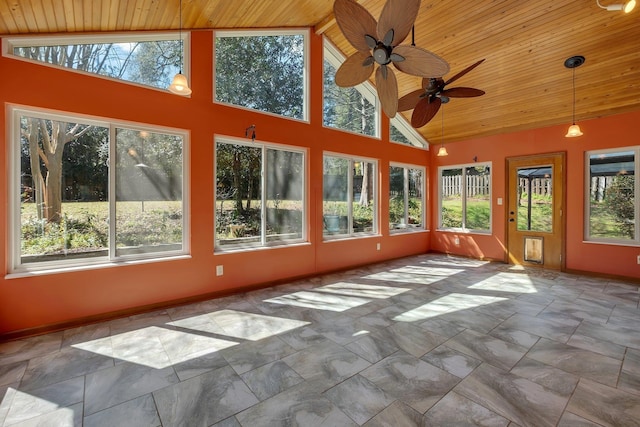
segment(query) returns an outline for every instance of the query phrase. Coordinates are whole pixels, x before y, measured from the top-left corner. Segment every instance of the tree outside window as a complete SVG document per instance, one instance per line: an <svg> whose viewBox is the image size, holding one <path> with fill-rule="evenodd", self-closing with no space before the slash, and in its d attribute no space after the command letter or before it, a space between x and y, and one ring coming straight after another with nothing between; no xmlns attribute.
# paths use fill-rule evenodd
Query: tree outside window
<svg viewBox="0 0 640 427"><path fill-rule="evenodd" d="M424 207L424 190L423 185L424 169L417 167L393 166L390 166L389 191L389 226L390 230L402 230L423 229Z"/></svg>
<svg viewBox="0 0 640 427"><path fill-rule="evenodd" d="M101 258L116 259L120 257L157 256L182 253L184 249L185 223L183 219L183 165L184 135L151 128L128 128L104 121L80 120L74 117L15 109L13 113L15 119L16 151L16 180L20 185L20 193L12 200L20 210L15 220L16 243L20 245L18 258L12 261L13 269L36 268L39 263L56 261L65 265L73 260Z"/></svg>
<svg viewBox="0 0 640 427"><path fill-rule="evenodd" d="M219 140L216 144L216 209L215 216L216 249L229 249L248 248L303 241L304 236L304 152L273 147L255 143L247 145Z"/></svg>
<svg viewBox="0 0 640 427"><path fill-rule="evenodd" d="M376 213L377 193L377 185L376 178L377 162L373 160L324 155L323 200L323 233L325 237L342 237L361 234L371 234L377 232L377 217Z"/></svg>

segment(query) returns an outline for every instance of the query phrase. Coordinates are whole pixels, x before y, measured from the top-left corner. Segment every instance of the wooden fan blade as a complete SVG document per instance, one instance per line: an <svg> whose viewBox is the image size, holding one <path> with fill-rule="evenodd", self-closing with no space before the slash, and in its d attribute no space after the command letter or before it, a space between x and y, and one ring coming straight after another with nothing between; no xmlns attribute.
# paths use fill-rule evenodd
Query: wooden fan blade
<svg viewBox="0 0 640 427"><path fill-rule="evenodd" d="M417 16L420 6L421 0L387 0L381 13L377 27L378 40L383 40L388 31L394 29L394 35L393 40L390 46L396 46L402 42L407 36L411 30Z"/></svg>
<svg viewBox="0 0 640 427"><path fill-rule="evenodd" d="M482 63L486 59L482 59L473 64L455 75L447 81L446 80L445 85L447 85L455 81L469 72L475 68Z"/></svg>
<svg viewBox="0 0 640 427"><path fill-rule="evenodd" d="M376 87L383 111L390 118L395 117L398 106L398 89L395 74L390 67L380 66L376 71ZM385 77L384 74L383 67L387 68Z"/></svg>
<svg viewBox="0 0 640 427"><path fill-rule="evenodd" d="M429 102L429 98L422 98L416 106L413 112L411 120L411 125L415 128L419 128L425 125L436 115L440 108L441 104L440 98L434 97Z"/></svg>
<svg viewBox="0 0 640 427"><path fill-rule="evenodd" d="M415 108L418 102L422 99L424 99L420 97L425 94L424 89L419 89L405 95L398 100L398 111L405 111L410 110Z"/></svg>
<svg viewBox="0 0 640 427"><path fill-rule="evenodd" d="M360 52L370 52L370 47L366 44L365 35L376 36L376 32L377 24L375 19L363 6L352 0L336 0L334 4L334 14L337 22L346 39Z"/></svg>
<svg viewBox="0 0 640 427"><path fill-rule="evenodd" d="M442 91L442 94L451 98L462 98L477 97L485 94L485 92L481 90L473 88L467 87L458 87L454 88L448 89Z"/></svg>
<svg viewBox="0 0 640 427"><path fill-rule="evenodd" d="M344 61L336 72L335 77L335 82L338 87L353 87L367 80L373 71L374 65L373 61L368 65L363 65L365 59L371 56L367 53L357 52Z"/></svg>
<svg viewBox="0 0 640 427"><path fill-rule="evenodd" d="M400 55L406 59L403 61L393 62L394 66L404 73L428 78L435 77L441 77L449 71L449 64L442 58L424 49L418 47L407 45L402 45L394 48L393 52Z"/></svg>

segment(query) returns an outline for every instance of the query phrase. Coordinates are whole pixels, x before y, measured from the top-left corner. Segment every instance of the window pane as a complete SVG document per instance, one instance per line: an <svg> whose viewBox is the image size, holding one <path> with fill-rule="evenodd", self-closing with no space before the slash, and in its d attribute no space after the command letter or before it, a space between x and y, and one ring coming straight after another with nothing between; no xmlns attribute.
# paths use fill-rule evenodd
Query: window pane
<svg viewBox="0 0 640 427"><path fill-rule="evenodd" d="M405 135L392 123L391 122L390 129L390 139L393 141L408 145L413 145Z"/></svg>
<svg viewBox="0 0 640 427"><path fill-rule="evenodd" d="M109 230L108 221L108 128L84 123L59 121L24 115L20 119L20 148L20 252L22 264L73 258L96 256L107 256Z"/></svg>
<svg viewBox="0 0 640 427"><path fill-rule="evenodd" d="M302 238L303 216L303 200L304 166L302 153L298 153L272 149L267 149L266 182L266 199L267 231L268 241L282 241L298 239Z"/></svg>
<svg viewBox="0 0 640 427"><path fill-rule="evenodd" d="M463 224L462 207L462 193L463 177L461 168L451 169L442 170L441 177L441 227L446 228L462 228Z"/></svg>
<svg viewBox="0 0 640 427"><path fill-rule="evenodd" d="M324 85L323 124L327 126L371 136L376 135L376 112L375 105L368 101L356 87L342 88L336 85L334 80L336 69L329 61L324 60Z"/></svg>
<svg viewBox="0 0 640 427"><path fill-rule="evenodd" d="M466 197L465 228L472 230L490 230L490 181L491 179L489 166L479 166L477 167L467 167L465 171L466 187Z"/></svg>
<svg viewBox="0 0 640 427"><path fill-rule="evenodd" d="M374 227L374 222L373 213L375 209L374 202L375 204L374 195L375 166L373 163L364 161L355 161L353 169L353 202L352 206L353 212L353 233L360 233L362 232L369 233L373 231Z"/></svg>
<svg viewBox="0 0 640 427"><path fill-rule="evenodd" d="M389 212L390 229L399 229L406 228L406 217L405 194L405 168L391 166L390 169Z"/></svg>
<svg viewBox="0 0 640 427"><path fill-rule="evenodd" d="M589 158L590 200L589 237L631 240L635 239L635 221L636 215L635 192L635 152L630 151L622 152L591 154Z"/></svg>
<svg viewBox="0 0 640 427"><path fill-rule="evenodd" d="M216 240L218 245L223 246L227 245L255 246L260 245L262 236L261 207L262 190L261 185L262 155L262 147L254 147L218 142L216 152Z"/></svg>
<svg viewBox="0 0 640 427"><path fill-rule="evenodd" d="M298 119L305 119L304 103L305 93L304 77L305 69L304 36L300 34L290 35L226 36L216 37L215 54L215 100L261 111L268 112Z"/></svg>
<svg viewBox="0 0 640 427"><path fill-rule="evenodd" d="M33 43L27 46L13 47L13 54L24 58L72 69L164 89L170 85L172 77L180 70L182 46L179 40L152 40L124 41L117 42L117 37L103 43L74 43L55 45L49 45ZM69 37L69 41L78 39Z"/></svg>
<svg viewBox="0 0 640 427"><path fill-rule="evenodd" d="M419 169L408 169L408 192L409 190L408 199L408 219L407 223L412 227L416 227L420 228L423 227L423 208L424 204L423 193L423 171Z"/></svg>
<svg viewBox="0 0 640 427"><path fill-rule="evenodd" d="M552 165L529 168L519 168L518 173L519 187L517 205L517 230L529 230L543 232L552 232L553 228L553 205L552 182L553 170Z"/></svg>
<svg viewBox="0 0 640 427"><path fill-rule="evenodd" d="M182 188L182 137L174 135L127 129L116 129L117 164L116 175L116 219L115 223L116 251L117 256L133 254L182 250L183 233Z"/></svg>
<svg viewBox="0 0 640 427"><path fill-rule="evenodd" d="M348 229L348 202L349 198L348 187L349 180L348 176L349 172L349 160L342 158L324 156L323 202L324 227L323 234L346 234Z"/></svg>

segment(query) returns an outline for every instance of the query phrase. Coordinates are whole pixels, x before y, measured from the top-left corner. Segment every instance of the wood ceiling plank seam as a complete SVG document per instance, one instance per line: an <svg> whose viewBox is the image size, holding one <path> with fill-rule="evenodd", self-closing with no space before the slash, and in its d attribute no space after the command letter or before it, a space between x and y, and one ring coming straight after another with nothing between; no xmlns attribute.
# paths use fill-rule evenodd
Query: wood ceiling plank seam
<svg viewBox="0 0 640 427"><path fill-rule="evenodd" d="M83 0L73 0L74 25L74 32L84 32L85 28L83 18Z"/></svg>
<svg viewBox="0 0 640 427"><path fill-rule="evenodd" d="M37 11L40 10L41 15L41 9L38 9L36 3L39 0L22 0L25 7L32 11L34 11L37 13L30 13L24 14L28 32L32 32L36 33L40 32L38 24L38 19L36 19L36 15L38 15Z"/></svg>
<svg viewBox="0 0 640 427"><path fill-rule="evenodd" d="M159 0L151 0L149 5L149 9L146 21L144 23L143 30L165 30L169 28L164 27L157 24L160 15L159 10L161 9Z"/></svg>
<svg viewBox="0 0 640 427"><path fill-rule="evenodd" d="M133 27L133 19L135 14L136 6L138 2L138 0L127 0L127 5L125 13L124 27L123 30L130 31Z"/></svg>
<svg viewBox="0 0 640 427"><path fill-rule="evenodd" d="M41 0L41 3L43 12L43 16L46 22L46 28L51 32L60 32L65 28L64 23L64 14L60 11L58 11L60 5L54 5L52 0ZM57 15L61 15L59 19Z"/></svg>
<svg viewBox="0 0 640 427"><path fill-rule="evenodd" d="M135 4L134 10L132 18L132 23L131 30L141 30L145 28L145 24L148 20L149 16L150 0L138 0Z"/></svg>
<svg viewBox="0 0 640 427"><path fill-rule="evenodd" d="M15 19L14 14L12 8L8 7L6 8L0 8L0 17L2 20L2 25L0 25L0 30L2 33L11 34L15 31L10 30L13 28L18 28L18 24Z"/></svg>
<svg viewBox="0 0 640 427"><path fill-rule="evenodd" d="M110 31L117 31L117 19L119 7L119 0L106 0L102 2L102 10L103 22L105 22L106 28Z"/></svg>
<svg viewBox="0 0 640 427"><path fill-rule="evenodd" d="M100 30L100 26L95 26L94 21L95 19L93 11L94 7L94 1L90 0L85 0L83 3L83 17L84 31L91 32Z"/></svg>
<svg viewBox="0 0 640 427"><path fill-rule="evenodd" d="M62 5L61 6L63 10L64 18L64 31L69 32L75 32L74 7L73 0L62 0Z"/></svg>

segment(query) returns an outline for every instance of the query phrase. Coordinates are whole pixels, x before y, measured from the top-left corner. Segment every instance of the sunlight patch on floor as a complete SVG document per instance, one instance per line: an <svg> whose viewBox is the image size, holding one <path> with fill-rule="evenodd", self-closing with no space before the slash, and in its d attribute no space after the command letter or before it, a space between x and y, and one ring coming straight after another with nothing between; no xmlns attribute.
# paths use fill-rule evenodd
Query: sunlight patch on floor
<svg viewBox="0 0 640 427"><path fill-rule="evenodd" d="M457 311L470 309L506 300L508 298L455 293L451 293L414 309L407 311L393 318L394 321L411 322L425 320L445 314Z"/></svg>

